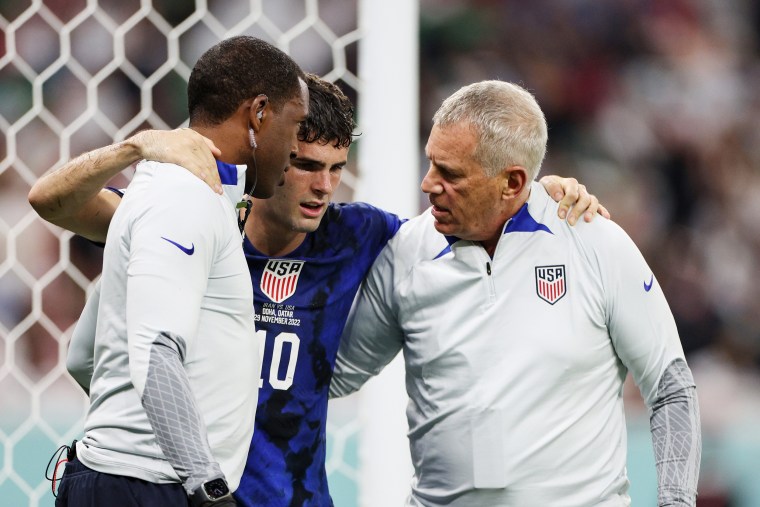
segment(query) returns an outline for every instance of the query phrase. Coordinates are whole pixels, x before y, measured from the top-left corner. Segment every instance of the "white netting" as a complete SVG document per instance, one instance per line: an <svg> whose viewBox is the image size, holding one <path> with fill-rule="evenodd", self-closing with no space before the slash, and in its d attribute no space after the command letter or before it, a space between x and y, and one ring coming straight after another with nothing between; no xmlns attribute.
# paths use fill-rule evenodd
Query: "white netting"
<svg viewBox="0 0 760 507"><path fill-rule="evenodd" d="M210 46L230 35L247 34L263 38L291 54L303 67L333 81L341 81L345 92L356 102L359 86L356 74L359 33L356 2L340 0L210 0L206 1L148 0L17 0L0 2L0 166L0 450L0 505L53 505L50 484L43 477L45 465L56 447L81 435L86 398L64 370L67 343L92 281L99 275L102 260L100 251L86 242L40 220L27 203L27 192L40 175L82 152L125 138L144 127L173 128L186 123L186 83L194 61ZM327 465L336 505L356 505L357 421L351 404L332 407L328 429L330 446ZM347 173L338 199L349 198L355 179L353 169Z"/></svg>

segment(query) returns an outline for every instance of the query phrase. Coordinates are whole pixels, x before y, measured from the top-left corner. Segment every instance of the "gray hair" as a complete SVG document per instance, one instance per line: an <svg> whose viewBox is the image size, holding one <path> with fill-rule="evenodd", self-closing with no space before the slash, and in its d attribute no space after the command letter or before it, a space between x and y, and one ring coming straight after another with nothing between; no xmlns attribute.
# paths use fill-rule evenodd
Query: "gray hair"
<svg viewBox="0 0 760 507"><path fill-rule="evenodd" d="M545 154L548 136L546 120L533 95L523 88L513 83L495 80L488 80L464 86L445 100L433 117L433 124L442 127L457 123L468 122L476 129L478 140L474 156L483 168L487 176L493 177L503 168L515 165L523 166L527 171L530 182L537 177Z"/></svg>

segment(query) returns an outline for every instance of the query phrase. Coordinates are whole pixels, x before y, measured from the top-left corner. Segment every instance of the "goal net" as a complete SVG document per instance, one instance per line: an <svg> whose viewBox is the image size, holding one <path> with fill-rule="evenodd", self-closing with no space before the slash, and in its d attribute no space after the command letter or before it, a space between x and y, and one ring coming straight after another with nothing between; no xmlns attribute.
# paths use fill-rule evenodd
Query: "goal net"
<svg viewBox="0 0 760 507"><path fill-rule="evenodd" d="M26 200L31 185L43 174L83 152L120 140L143 128L171 129L187 124L186 85L193 64L205 50L223 38L243 33L265 39L289 53L303 68L338 83L358 107L361 136L335 199L339 201L360 197L407 217L417 212L416 2L401 0L240 0L16 0L0 3L0 269L0 496L3 505L53 505L50 483L44 479L44 466L57 447L81 436L87 399L65 370L67 344L88 292L101 271L102 251L87 242L38 218ZM371 394L330 403L327 468L335 505L400 505L409 482L406 444L402 435L403 396L383 394L403 390L397 371L389 389L367 386ZM396 169L381 166L392 134ZM128 171L112 184L126 185ZM384 105L393 96L392 117Z"/></svg>

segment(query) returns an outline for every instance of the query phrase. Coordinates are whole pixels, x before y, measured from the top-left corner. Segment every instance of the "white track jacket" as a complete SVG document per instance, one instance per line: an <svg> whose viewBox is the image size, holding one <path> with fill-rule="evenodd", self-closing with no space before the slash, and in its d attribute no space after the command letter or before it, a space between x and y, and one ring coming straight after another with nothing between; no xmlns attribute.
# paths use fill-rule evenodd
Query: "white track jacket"
<svg viewBox="0 0 760 507"><path fill-rule="evenodd" d="M442 506L629 506L626 470L626 435L622 393L624 379L629 370L648 404L653 403L663 370L683 353L674 321L660 286L636 246L620 227L603 217L571 227L557 217L557 205L536 182L526 205L506 224L492 260L480 244L443 236L435 230L430 212L405 223L380 255L372 269L345 330L330 393L336 397L356 390L403 349L405 360L410 448L415 472L409 505Z"/></svg>

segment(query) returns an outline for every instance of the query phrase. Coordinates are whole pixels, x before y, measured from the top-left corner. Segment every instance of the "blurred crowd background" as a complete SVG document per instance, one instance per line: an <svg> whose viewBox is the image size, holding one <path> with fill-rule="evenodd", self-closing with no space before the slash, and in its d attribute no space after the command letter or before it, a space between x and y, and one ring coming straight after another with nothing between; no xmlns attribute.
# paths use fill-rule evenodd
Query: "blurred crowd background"
<svg viewBox="0 0 760 507"><path fill-rule="evenodd" d="M549 121L549 149L543 172L576 177L595 193L640 247L670 302L698 388L704 439L700 504L704 507L760 507L760 273L760 1L739 0L420 0L420 172L425 170L423 149L435 110L444 98L462 85L484 79L502 79L520 83L535 94ZM50 376L65 355L65 339L82 308L86 285L100 272L100 250L34 219L25 197L38 176L76 155L145 127L174 128L186 121L185 81L196 58L219 39L202 23L194 24L180 39L180 55L171 55L165 34L173 27L192 22L194 1L153 0L153 16L123 27L140 7L140 0L99 0L99 9L71 31L71 57L63 62L59 31L87 8L87 0L44 0L45 11L28 15L31 0L0 0L0 261L0 412L5 423L0 434L12 434L13 417L7 407L57 418L59 406L84 403L73 386ZM341 83L355 101L356 43L344 47L345 69L338 69L321 27L308 29L290 44L290 52L304 68ZM632 473L654 474L650 449L639 456L633 444L648 439L647 413L634 387L626 392L631 429ZM355 2L319 0L319 19L338 36L356 29L357 15ZM263 1L267 22L284 30L308 15L304 0ZM248 14L245 2L210 0L208 6L219 26L231 28ZM11 363L24 370L30 380L56 386L43 408L32 402L23 380L9 373ZM123 62L114 63L114 33L125 29ZM255 24L242 32L272 40L273 28ZM5 38L9 25L23 18L12 39ZM158 72L171 58L178 64L166 72ZM96 104L102 114L84 114ZM650 496L639 505L656 505ZM41 311L31 311L37 299ZM16 56L8 58L10 43ZM339 197L351 198L347 188Z"/></svg>

